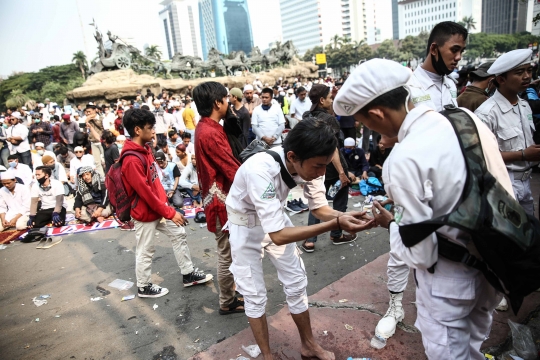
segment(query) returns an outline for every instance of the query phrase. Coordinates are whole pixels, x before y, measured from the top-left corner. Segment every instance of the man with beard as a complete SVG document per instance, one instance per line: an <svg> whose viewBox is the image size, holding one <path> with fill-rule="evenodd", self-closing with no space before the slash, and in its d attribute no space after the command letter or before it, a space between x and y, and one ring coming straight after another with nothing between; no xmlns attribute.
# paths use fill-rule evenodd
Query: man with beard
<svg viewBox="0 0 540 360"><path fill-rule="evenodd" d="M253 85L249 84L244 86L243 92L244 96L241 102L248 111L251 119L254 109L261 104L261 99L257 97L256 99L254 96L254 90ZM255 135L252 131L251 125L249 131L248 143L250 143L255 139Z"/></svg>
<svg viewBox="0 0 540 360"><path fill-rule="evenodd" d="M234 112L237 116L240 122L240 125L242 129L242 135L239 140L241 144L244 148L248 145L249 131L251 127L251 117L249 112L243 104L243 96L242 91L238 88L234 88L230 90L230 101L232 108Z"/></svg>

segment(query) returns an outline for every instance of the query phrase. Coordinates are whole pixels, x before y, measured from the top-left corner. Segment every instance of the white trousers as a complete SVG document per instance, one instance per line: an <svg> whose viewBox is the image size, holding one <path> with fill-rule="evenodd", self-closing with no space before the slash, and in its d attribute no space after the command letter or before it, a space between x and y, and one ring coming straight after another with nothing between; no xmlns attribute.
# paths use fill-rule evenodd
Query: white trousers
<svg viewBox="0 0 540 360"><path fill-rule="evenodd" d="M527 213L534 216L534 202L531 189L530 183L530 179L524 180L526 181L518 180L514 179L514 175L512 171L509 171L510 180L512 181L512 186L516 199Z"/></svg>
<svg viewBox="0 0 540 360"><path fill-rule="evenodd" d="M29 217L25 215L22 215L16 222L15 228L17 229L15 230L23 230L27 228L27 223L29 219ZM0 222L0 232L5 230L2 224ZM9 217L9 219L6 215L6 220L9 221L14 217ZM8 228L11 230L13 230L13 228Z"/></svg>
<svg viewBox="0 0 540 360"><path fill-rule="evenodd" d="M192 272L194 268L191 260L190 253L187 243L185 229L178 226L169 219L162 223L160 219L150 222L141 222L134 219L135 233L137 241L136 250L136 268L137 286L142 287L147 286L151 281L151 272L152 258L155 251L154 242L155 230L159 231L171 239L174 254L181 271L181 274L186 275Z"/></svg>
<svg viewBox="0 0 540 360"><path fill-rule="evenodd" d="M253 318L261 318L265 313L267 298L267 291L265 286L262 262L265 253L267 254L277 270L278 278L283 285L290 314L299 314L308 310L308 302L306 289L307 285L307 278L305 268L295 243L279 246L273 243L268 235L264 233L261 226L249 227L232 224L228 223L230 235L229 239L231 247L232 263L230 270L234 276L238 291L244 296L246 316Z"/></svg>
<svg viewBox="0 0 540 360"><path fill-rule="evenodd" d="M417 287L416 294L417 319L415 325L422 332L422 340L428 359L483 360L484 356L480 351L481 344L489 335L491 328L493 311L501 300L502 296L487 281L481 272L462 264L439 258L433 275L426 270L416 270Z"/></svg>
<svg viewBox="0 0 540 360"><path fill-rule="evenodd" d="M403 292L407 286L409 273L409 267L390 249L389 255L390 255L387 266L387 271L388 281L387 286L389 291L396 293Z"/></svg>

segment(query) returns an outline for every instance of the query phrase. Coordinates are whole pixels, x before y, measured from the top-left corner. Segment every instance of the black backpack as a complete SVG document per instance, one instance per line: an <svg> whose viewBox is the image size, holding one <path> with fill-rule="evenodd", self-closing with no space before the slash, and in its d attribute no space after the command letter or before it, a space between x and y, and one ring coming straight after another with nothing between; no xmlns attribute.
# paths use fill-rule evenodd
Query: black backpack
<svg viewBox="0 0 540 360"><path fill-rule="evenodd" d="M438 247L439 255L453 261L460 262L482 271L488 281L493 287L507 296L515 314L519 311L524 297L540 287L540 223L534 216L527 214L521 206L502 186L487 169L477 128L472 118L464 111L451 105L441 112L451 123L457 135L467 165L467 177L461 199L456 209L448 214L419 223L399 226L400 235L405 246L411 247L423 240L442 226L446 225L460 229L471 235L473 247L479 256L472 254L465 248L449 241L438 235ZM434 272L435 264L429 271Z"/></svg>

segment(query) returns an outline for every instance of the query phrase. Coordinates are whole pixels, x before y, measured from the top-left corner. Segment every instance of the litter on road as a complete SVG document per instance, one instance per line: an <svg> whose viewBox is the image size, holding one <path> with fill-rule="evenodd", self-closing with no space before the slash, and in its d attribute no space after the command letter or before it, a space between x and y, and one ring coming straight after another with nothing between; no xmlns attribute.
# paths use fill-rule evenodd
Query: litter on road
<svg viewBox="0 0 540 360"><path fill-rule="evenodd" d="M257 345L250 345L246 347L247 346L242 345L242 349L252 357L255 358L259 356L261 352L259 346Z"/></svg>
<svg viewBox="0 0 540 360"><path fill-rule="evenodd" d="M346 299L342 299L338 301L340 302L338 303L345 303L349 301Z"/></svg>
<svg viewBox="0 0 540 360"><path fill-rule="evenodd" d="M153 310L156 310L158 307L158 305L156 304L153 305Z"/></svg>
<svg viewBox="0 0 540 360"><path fill-rule="evenodd" d="M127 290L131 288L134 284L133 282L128 281L120 279L117 279L107 285L114 288L115 288L119 290Z"/></svg>
<svg viewBox="0 0 540 360"><path fill-rule="evenodd" d="M37 307L39 307L48 303L47 300L44 299L34 298L32 300L36 306Z"/></svg>
<svg viewBox="0 0 540 360"><path fill-rule="evenodd" d="M350 331L352 331L354 329L353 326L349 325L350 324L345 324L345 328Z"/></svg>
<svg viewBox="0 0 540 360"><path fill-rule="evenodd" d="M130 295L122 297L122 300L120 301L126 301L131 300L135 298L135 295L133 294L131 295Z"/></svg>
<svg viewBox="0 0 540 360"><path fill-rule="evenodd" d="M91 298L91 301L95 302L96 301L102 300L104 298L100 297L94 297L96 298Z"/></svg>

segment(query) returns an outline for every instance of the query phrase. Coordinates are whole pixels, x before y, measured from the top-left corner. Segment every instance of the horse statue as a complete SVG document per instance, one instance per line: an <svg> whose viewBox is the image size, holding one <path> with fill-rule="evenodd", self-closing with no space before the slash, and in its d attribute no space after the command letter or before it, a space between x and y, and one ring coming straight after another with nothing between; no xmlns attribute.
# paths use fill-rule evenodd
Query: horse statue
<svg viewBox="0 0 540 360"><path fill-rule="evenodd" d="M227 73L232 76L234 74L234 70L238 69L243 70L247 70L249 69L246 63L246 56L244 52L240 50L241 51L230 53L235 57L232 59L224 59L222 60L225 66Z"/></svg>
<svg viewBox="0 0 540 360"><path fill-rule="evenodd" d="M255 68L255 66L259 66L262 71L266 66L267 62L264 56L261 52L259 48L256 46L254 47L253 47L249 55L248 61L249 65L251 68Z"/></svg>
<svg viewBox="0 0 540 360"><path fill-rule="evenodd" d="M201 65L203 69L218 70L220 70L223 75L227 75L227 70L223 60L221 56L224 55L217 50L218 49L213 48L212 47L208 53L208 60L202 64Z"/></svg>

